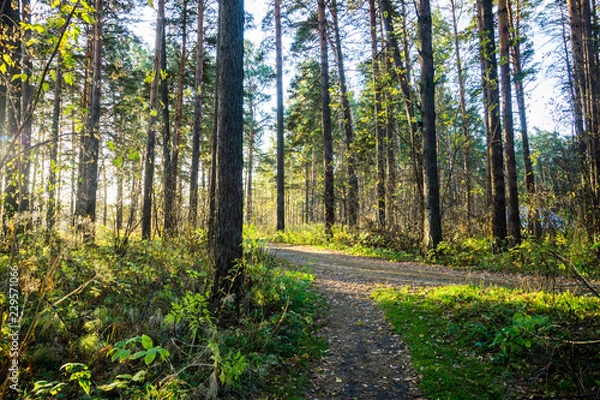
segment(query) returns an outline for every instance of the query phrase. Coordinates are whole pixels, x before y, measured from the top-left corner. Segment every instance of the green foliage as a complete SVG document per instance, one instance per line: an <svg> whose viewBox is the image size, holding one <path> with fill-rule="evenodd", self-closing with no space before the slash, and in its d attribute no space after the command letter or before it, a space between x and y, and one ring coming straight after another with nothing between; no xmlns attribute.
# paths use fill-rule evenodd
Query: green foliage
<svg viewBox="0 0 600 400"><path fill-rule="evenodd" d="M308 245L342 251L351 255L373 257L394 261L403 261L414 260L417 256L417 247L407 236L394 232L372 230L352 231L344 226L336 225L332 228L333 237L326 237L323 224L308 224L297 227L292 227L285 230L276 232L271 239L275 242L302 245Z"/></svg>
<svg viewBox="0 0 600 400"><path fill-rule="evenodd" d="M134 360L143 358L145 364L148 365L152 364L158 355L160 355L160 360L164 362L170 354L169 351L159 346L153 346L153 341L148 335L142 335L123 341L118 341L115 345L107 354L114 361L124 362L126 360ZM135 344L140 344L144 349L132 353L135 349Z"/></svg>
<svg viewBox="0 0 600 400"><path fill-rule="evenodd" d="M205 242L201 233L170 243L130 240L126 248L114 248L114 237L101 230L97 238L97 246L81 246L74 238L57 238L58 242L43 245L34 239L21 245L13 262L20 267L22 293L29 296L29 305L23 317L22 332L32 331L35 340L26 344L21 359L22 382L32 382L24 388L24 398L78 398L83 395L102 399L106 394L129 399L188 398L204 397L214 392L221 398L240 398L240 393L257 397L284 397L291 393L302 393L303 376L309 362L319 356L324 347L324 341L315 334L317 315L325 303L309 289L313 277L304 271L290 271L263 251L257 234L250 226L245 235L244 292L238 320L220 325L208 308L211 271L202 246ZM8 274L6 254L0 254L0 273ZM11 350L4 342L0 350L6 356ZM6 296L0 294L0 306L6 305ZM2 324L3 334L7 334L7 324Z"/></svg>
<svg viewBox="0 0 600 400"><path fill-rule="evenodd" d="M560 395L566 397L588 393L600 377L600 369L595 361L600 355L599 349L593 347L569 345L576 340L583 341L596 338L599 329L600 299L579 296L569 293L556 294L499 288L482 288L475 286L449 286L436 288L408 289L378 289L372 295L397 330L401 332L410 350L414 367L422 376L420 384L426 395L431 398L498 399L510 397L526 398L533 394L549 397ZM580 369L579 365L589 365L588 369Z"/></svg>

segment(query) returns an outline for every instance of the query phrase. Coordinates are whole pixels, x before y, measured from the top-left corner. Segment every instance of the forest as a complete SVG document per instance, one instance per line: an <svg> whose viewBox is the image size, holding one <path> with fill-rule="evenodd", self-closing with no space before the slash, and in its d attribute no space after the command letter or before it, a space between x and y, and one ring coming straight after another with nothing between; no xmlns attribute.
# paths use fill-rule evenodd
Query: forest
<svg viewBox="0 0 600 400"><path fill-rule="evenodd" d="M217 399L600 398L600 29L597 3L589 0L257 0L39 0L0 0L0 313L0 399ZM377 354L371 364L361 353ZM371 375L354 371L370 367Z"/></svg>

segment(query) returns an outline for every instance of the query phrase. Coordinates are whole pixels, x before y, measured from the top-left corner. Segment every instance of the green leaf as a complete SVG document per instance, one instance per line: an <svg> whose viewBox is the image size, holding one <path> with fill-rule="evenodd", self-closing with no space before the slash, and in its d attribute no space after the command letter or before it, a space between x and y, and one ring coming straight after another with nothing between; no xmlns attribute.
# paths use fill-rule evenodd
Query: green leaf
<svg viewBox="0 0 600 400"><path fill-rule="evenodd" d="M132 361L133 360L135 360L144 356L149 352L146 351L139 351L135 353L131 356Z"/></svg>
<svg viewBox="0 0 600 400"><path fill-rule="evenodd" d="M152 0L148 0L148 6L152 8L153 8L153 1Z"/></svg>
<svg viewBox="0 0 600 400"><path fill-rule="evenodd" d="M115 361L118 359L120 362L130 356L131 352L131 351L124 349L120 349L115 352L114 353L111 358L111 361Z"/></svg>
<svg viewBox="0 0 600 400"><path fill-rule="evenodd" d="M108 141L107 144L107 146L109 150L114 152L115 150L116 152L116 144L112 141Z"/></svg>
<svg viewBox="0 0 600 400"><path fill-rule="evenodd" d="M120 168L123 164L123 157L121 156L119 156L114 159L113 160L113 165L118 168Z"/></svg>
<svg viewBox="0 0 600 400"><path fill-rule="evenodd" d="M78 382L80 386L84 391L87 394L85 395L89 395L91 390L91 381L87 379L79 379Z"/></svg>
<svg viewBox="0 0 600 400"><path fill-rule="evenodd" d="M151 349L153 347L153 343L152 339L148 336L144 334L143 333L141 342L143 347L147 350Z"/></svg>
<svg viewBox="0 0 600 400"><path fill-rule="evenodd" d="M127 156L130 161L136 162L140 160L140 152L136 149L128 151L128 156Z"/></svg>
<svg viewBox="0 0 600 400"><path fill-rule="evenodd" d="M65 82L66 83L70 86L74 85L75 81L75 77L74 73L70 72L66 72L63 74L63 78Z"/></svg>
<svg viewBox="0 0 600 400"><path fill-rule="evenodd" d="M159 114L158 113L157 110L153 108L153 109L150 110L150 116L155 117Z"/></svg>
<svg viewBox="0 0 600 400"><path fill-rule="evenodd" d="M149 365L155 360L156 356L156 352L152 351L149 351L146 355L144 359L144 362L147 364L145 365Z"/></svg>

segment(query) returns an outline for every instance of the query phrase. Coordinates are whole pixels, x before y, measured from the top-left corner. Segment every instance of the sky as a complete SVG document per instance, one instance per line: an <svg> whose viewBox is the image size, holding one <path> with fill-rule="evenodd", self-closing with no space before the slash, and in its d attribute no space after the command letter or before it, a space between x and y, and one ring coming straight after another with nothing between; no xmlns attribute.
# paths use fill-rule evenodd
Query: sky
<svg viewBox="0 0 600 400"><path fill-rule="evenodd" d="M527 95L526 99L528 120L531 128L552 131L556 130L567 135L571 132L564 132L566 124L560 118L550 104L552 100L561 98L560 91L556 88L557 83L555 78L547 76L545 72L552 60L547 56L553 50L547 40L540 34L534 33L534 42L536 46L536 61L540 63L540 71L536 79L526 87ZM261 27L261 22L267 11L268 7L272 6L272 0L245 0L246 11L253 14L255 28L245 32L245 38L257 44L263 41L271 32L262 32ZM133 30L144 39L151 49L154 45L154 33L152 26L155 20L155 10L147 6L142 10L142 22L135 24ZM290 80L292 76L284 76L284 95ZM516 103L512 102L515 110L515 127L518 123L517 116ZM290 71L290 66L285 66L283 74ZM275 89L273 86L272 101L274 102ZM349 77L350 84L356 81Z"/></svg>

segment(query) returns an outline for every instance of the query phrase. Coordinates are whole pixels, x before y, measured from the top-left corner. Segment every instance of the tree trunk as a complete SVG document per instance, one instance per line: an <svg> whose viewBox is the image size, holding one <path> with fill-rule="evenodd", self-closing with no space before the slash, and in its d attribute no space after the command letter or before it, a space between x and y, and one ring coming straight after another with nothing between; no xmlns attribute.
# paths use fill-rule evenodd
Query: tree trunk
<svg viewBox="0 0 600 400"><path fill-rule="evenodd" d="M462 63L462 59L460 49L458 29L458 22L456 14L456 7L455 0L450 0L452 12L452 20L454 43L456 56L459 90L461 113L461 127L464 143L464 156L463 167L464 171L465 193L466 229L468 236L472 231L472 217L473 212L471 192L471 169L470 152L472 141L471 136L469 132L468 117L466 102L465 80Z"/></svg>
<svg viewBox="0 0 600 400"><path fill-rule="evenodd" d="M487 139L492 201L491 220L492 235L494 242L495 250L504 249L506 236L506 209L503 152L499 112L499 96L497 70L497 62L495 52L493 9L492 0L477 0L478 18L478 26L480 34L480 59L482 75L482 85L486 118Z"/></svg>
<svg viewBox="0 0 600 400"><path fill-rule="evenodd" d="M215 264L213 286L210 299L214 309L220 306L221 301L230 295L234 295L234 300L238 305L242 279L242 271L238 267L242 254L243 196L242 174L243 170L243 83L244 71L243 67L244 47L243 37L244 25L244 11L243 0L221 0L219 10L217 72L218 79L217 94L217 162L215 200L214 247L213 252Z"/></svg>
<svg viewBox="0 0 600 400"><path fill-rule="evenodd" d="M352 228L357 227L358 217L358 182L356 174L356 154L353 148L353 144L355 140L352 112L350 105L350 96L347 89L346 77L344 65L344 59L339 26L337 6L336 0L332 0L330 9L332 15L334 32L336 47L336 54L340 84L341 103L343 118L343 124L345 135L345 140L346 152L345 157L347 165L348 179L348 192L347 197L348 201L347 214L348 225Z"/></svg>
<svg viewBox="0 0 600 400"><path fill-rule="evenodd" d="M507 206L508 216L508 233L510 236L510 245L517 245L521 243L521 233L517 179L515 148L514 147L514 136L511 83L510 58L509 47L510 49L510 27L507 0L499 0L499 35L501 84L502 94L502 113L504 137L505 144L504 151L505 151L506 175L508 194L508 202Z"/></svg>
<svg viewBox="0 0 600 400"><path fill-rule="evenodd" d="M161 77L161 59L163 35L164 13L165 0L159 0L156 27L155 50L153 68L153 72L154 76L151 84L150 93L150 101L149 105L150 111L146 147L143 197L142 216L142 239L147 240L151 239L152 215L152 208L155 160L155 146L157 125L158 107L158 88Z"/></svg>
<svg viewBox="0 0 600 400"><path fill-rule="evenodd" d="M23 31L22 48L22 61L23 69L22 73L28 77L22 81L22 101L21 105L22 109L22 126L20 136L19 136L21 156L19 162L19 213L30 212L30 194L29 185L31 164L30 160L30 156L32 128L32 120L29 116L32 112L32 81L33 65L31 53L32 49L28 49L26 45L32 37L32 32L28 30ZM22 0L22 19L25 24L31 24L31 9L30 0ZM26 216L25 226L31 225L31 215Z"/></svg>
<svg viewBox="0 0 600 400"><path fill-rule="evenodd" d="M250 112L249 119L248 145L247 168L247 178L246 182L247 186L246 197L246 224L251 224L253 213L252 181L253 175L254 157L255 135L255 128L254 124L255 116L255 105L253 99L256 93L249 93L249 103L248 107Z"/></svg>
<svg viewBox="0 0 600 400"><path fill-rule="evenodd" d="M281 0L275 0L274 5L275 29L276 63L276 74L277 118L276 116L277 130L277 231L285 230L285 173L284 169L285 165L284 144L284 116L283 93L283 66L282 43L281 10Z"/></svg>
<svg viewBox="0 0 600 400"><path fill-rule="evenodd" d="M93 69L92 84L90 96L89 114L83 139L82 156L80 160L80 174L77 191L77 200L75 214L79 218L78 229L83 233L85 242L93 242L95 235L96 207L96 199L98 183L98 162L100 135L98 128L100 113L102 57L103 9L103 0L95 0L95 18L93 38L94 47L93 52Z"/></svg>
<svg viewBox="0 0 600 400"><path fill-rule="evenodd" d="M194 112L191 165L190 176L190 215L189 213L191 228L193 229L197 228L198 218L198 180L201 142L203 141L202 132L203 103L202 99L203 93L204 65L204 0L198 0L198 10L196 54L196 61L194 101Z"/></svg>
<svg viewBox="0 0 600 400"><path fill-rule="evenodd" d="M376 138L377 193L377 219L379 228L384 228L386 220L386 196L385 177L386 173L385 168L385 128L382 120L383 116L382 110L381 77L379 65L379 56L375 2L374 0L370 0L370 25L371 47L372 81L374 96L374 114Z"/></svg>
<svg viewBox="0 0 600 400"><path fill-rule="evenodd" d="M530 150L527 118L526 114L525 93L523 83L524 73L522 69L522 58L520 42L521 20L520 4L521 0L517 0L516 9L514 13L509 0L508 9L511 14L508 19L511 23L511 32L513 32L511 40L512 45L511 50L514 79L514 86L517 102L522 140L525 177L527 195L528 211L528 232L535 237L541 237L541 227L538 208L535 200L536 194L535 179Z"/></svg>
<svg viewBox="0 0 600 400"><path fill-rule="evenodd" d="M55 70L55 85L54 90L53 113L51 134L50 143L50 159L48 175L47 190L48 195L47 216L47 230L49 234L53 232L56 222L56 205L57 197L56 193L57 185L58 155L60 125L61 109L62 85L62 61L59 53Z"/></svg>
<svg viewBox="0 0 600 400"><path fill-rule="evenodd" d="M437 164L437 148L435 103L434 70L432 42L432 20L429 0L419 0L418 5L419 16L418 21L419 28L418 30L421 43L420 59L421 71L421 116L423 124L423 151L425 208L424 231L423 236L425 249L434 249L442 239L441 221L439 199L439 180Z"/></svg>
<svg viewBox="0 0 600 400"><path fill-rule="evenodd" d="M176 204L176 174L173 160L174 144L175 140L171 135L169 104L169 89L167 71L166 42L166 26L163 24L163 34L161 57L161 74L163 74L160 85L160 91L162 110L162 124L163 176L163 234L165 238L170 238L174 236L176 224L175 210Z"/></svg>
<svg viewBox="0 0 600 400"><path fill-rule="evenodd" d="M318 16L320 44L321 93L322 109L323 150L324 160L324 195L325 217L325 231L327 236L332 236L332 227L335 222L334 185L333 156L333 146L331 120L330 98L329 87L329 70L327 40L325 12L325 0L318 0Z"/></svg>
<svg viewBox="0 0 600 400"><path fill-rule="evenodd" d="M21 158L21 144L19 128L21 101L21 82L18 78L6 83L6 132L9 139L9 152L16 155L5 167L5 180L3 221L4 227L15 215L19 209L19 166ZM6 47L7 55L11 57L14 63L7 66L7 76L13 76L20 73L21 63L21 45L19 41L19 26L20 20L19 3L6 1L2 4L3 12L0 16L1 20L0 28L6 37Z"/></svg>

